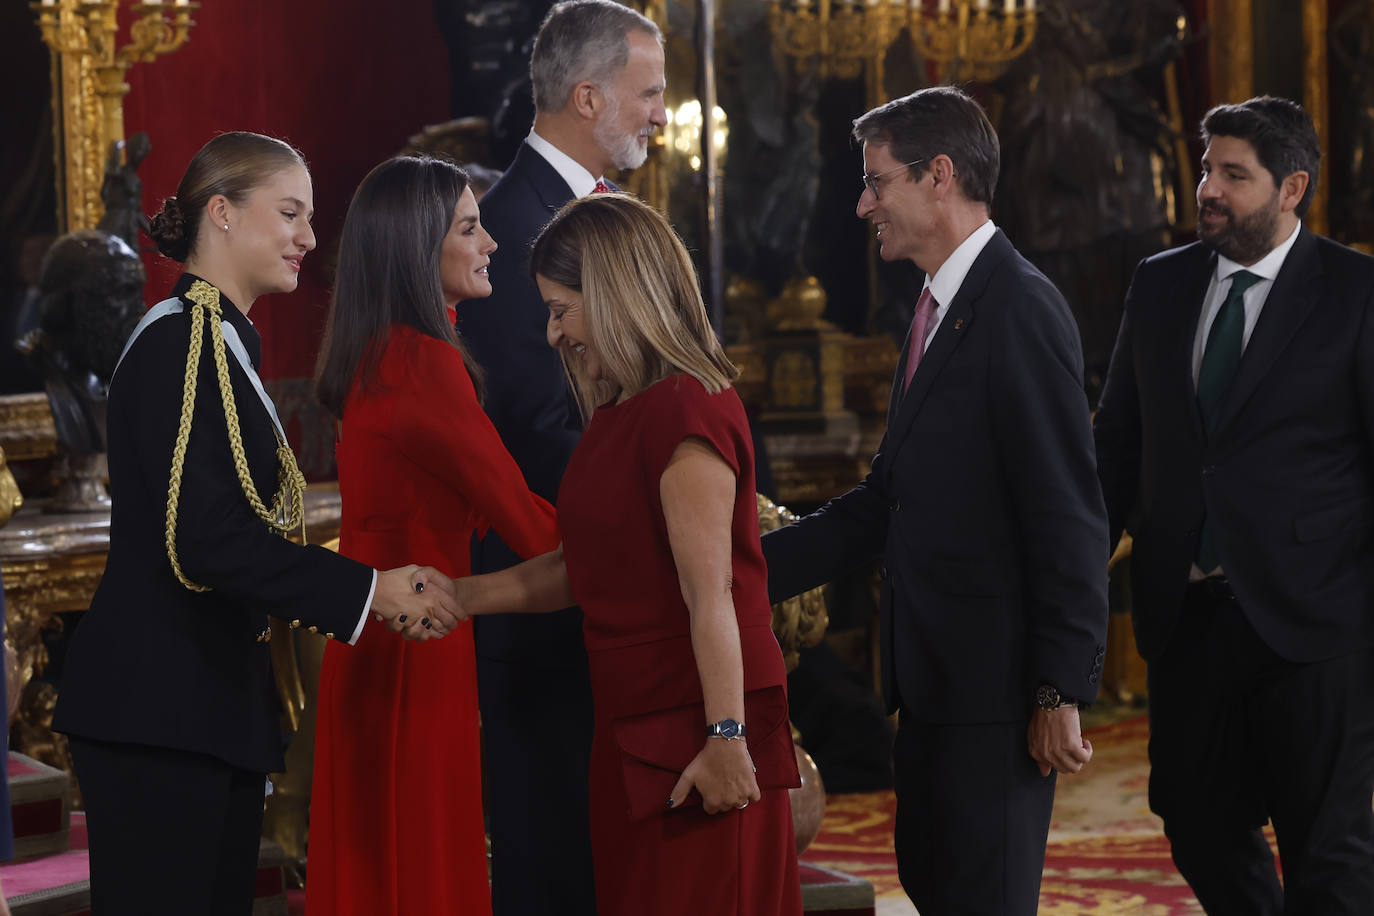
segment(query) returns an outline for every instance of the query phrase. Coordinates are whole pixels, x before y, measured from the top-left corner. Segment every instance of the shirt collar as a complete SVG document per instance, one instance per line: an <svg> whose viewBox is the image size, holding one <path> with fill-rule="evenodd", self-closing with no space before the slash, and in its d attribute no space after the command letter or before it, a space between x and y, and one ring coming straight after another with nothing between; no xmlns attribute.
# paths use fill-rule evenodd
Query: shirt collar
<svg viewBox="0 0 1374 916"><path fill-rule="evenodd" d="M583 197L592 194L599 179L591 175L589 171L532 129L526 139L526 143L544 158L559 174L565 181L576 197Z"/></svg>
<svg viewBox="0 0 1374 916"><path fill-rule="evenodd" d="M978 256L996 232L995 225L989 218L970 234L950 255L933 276L928 276L925 285L940 306L949 306Z"/></svg>
<svg viewBox="0 0 1374 916"><path fill-rule="evenodd" d="M1289 252L1296 241L1301 230L1300 221L1289 237L1254 264L1247 267L1218 253L1215 276L1217 280L1224 280L1239 270L1245 270L1260 277L1261 279L1271 281L1275 280Z"/></svg>
<svg viewBox="0 0 1374 916"><path fill-rule="evenodd" d="M229 323L235 328L247 351L254 368L260 368L261 356L261 338L251 320L226 296L220 291L221 318ZM178 279L172 290L172 296L184 298L194 283L204 279L185 271Z"/></svg>

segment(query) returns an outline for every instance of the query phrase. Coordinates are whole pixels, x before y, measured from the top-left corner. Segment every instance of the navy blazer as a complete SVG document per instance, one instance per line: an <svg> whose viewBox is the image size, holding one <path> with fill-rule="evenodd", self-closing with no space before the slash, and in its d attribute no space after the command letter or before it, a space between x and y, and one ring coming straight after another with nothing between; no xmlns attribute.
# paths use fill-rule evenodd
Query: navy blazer
<svg viewBox="0 0 1374 916"><path fill-rule="evenodd" d="M941 724L1025 721L1038 683L1051 683L1066 695L1090 703L1095 697L1103 659L1107 613L1106 583L1107 523L1095 469L1079 334L1067 304L1052 283L1020 256L1000 230L978 256L933 337L905 395L901 394L905 348L895 376L888 427L866 480L800 521L763 536L772 601L819 584L878 555L884 558L880 611L884 695L890 711L902 707L914 720Z"/></svg>
<svg viewBox="0 0 1374 916"><path fill-rule="evenodd" d="M1270 291L1223 404L1221 418L1210 437L1203 429L1192 372L1195 333L1217 257L1199 242L1142 260L1127 296L1122 324L1094 425L1100 472L1114 539L1126 527L1134 536L1132 568L1134 626L1141 655L1152 661L1164 652L1179 616L1204 516L1209 518L1223 568L1251 624L1273 651L1294 662L1318 661L1374 644L1374 260L1302 228Z"/></svg>
<svg viewBox="0 0 1374 916"><path fill-rule="evenodd" d="M107 565L89 611L79 620L69 646L53 728L86 739L177 749L210 755L250 772L280 772L284 767L280 712L267 644L256 640L271 615L309 625L344 641L352 637L374 584L371 568L318 546L302 547L272 532L250 508L233 466L207 317L179 504L176 548L186 577L213 590L192 593L174 577L165 546L165 520L171 459L179 424L190 332L189 301L186 310L151 323L130 349L112 381L108 405L108 461L113 501ZM259 495L269 503L278 481L277 441L270 415L232 354L226 354L247 463ZM235 327L255 367L260 357L260 338L250 321L222 296L223 317ZM183 296L196 278L185 273L172 292Z"/></svg>
<svg viewBox="0 0 1374 916"><path fill-rule="evenodd" d="M486 373L485 409L532 491L554 503L565 468L581 434L582 422L558 352L547 344L548 309L529 274L529 254L534 240L556 212L575 195L550 162L523 142L511 166L480 202L482 223L498 245L488 270L494 293L487 299L465 301L459 307L459 331ZM483 656L509 659L522 658L557 664L569 642L581 646L581 612L570 610L548 615L497 615L476 621L477 652ZM491 532L473 548L473 572L492 572L514 564L522 559Z"/></svg>

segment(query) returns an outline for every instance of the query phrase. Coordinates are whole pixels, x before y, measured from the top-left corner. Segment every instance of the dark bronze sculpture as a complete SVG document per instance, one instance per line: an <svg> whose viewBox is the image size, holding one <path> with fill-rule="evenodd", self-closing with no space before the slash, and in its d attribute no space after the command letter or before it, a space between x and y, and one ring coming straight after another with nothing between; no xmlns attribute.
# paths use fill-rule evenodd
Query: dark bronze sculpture
<svg viewBox="0 0 1374 916"><path fill-rule="evenodd" d="M1078 320L1084 349L1087 384L1093 396L1107 368L1119 323L1120 305L1137 260L1168 246L1171 203L1193 188L1176 186L1175 135L1154 93L1163 67L1180 54L1182 10L1176 0L1142 0L1136 3L1101 3L1096 0L1056 0L1044 4L1035 42L995 84L1005 100L997 127L1002 147L1002 166L994 217L1021 251L1061 289Z"/></svg>
<svg viewBox="0 0 1374 916"><path fill-rule="evenodd" d="M40 283L40 326L20 342L42 375L67 473L50 508L55 511L83 511L109 505L103 487L103 455L106 445L106 403L109 384L125 340L143 313L144 266L135 251L118 236L99 230L80 230L58 238L44 259Z"/></svg>
<svg viewBox="0 0 1374 916"><path fill-rule="evenodd" d="M1374 242L1374 1L1360 0L1346 6L1332 23L1329 32L1330 51L1348 80L1347 90L1339 94L1340 117L1337 121L1333 147L1331 212L1334 234L1344 241L1368 245Z"/></svg>
<svg viewBox="0 0 1374 916"><path fill-rule="evenodd" d="M133 251L139 250L139 230L147 231L149 225L141 204L142 189L137 170L152 148L147 133L137 132L126 139L111 143L101 194L105 213L96 228L122 238Z"/></svg>

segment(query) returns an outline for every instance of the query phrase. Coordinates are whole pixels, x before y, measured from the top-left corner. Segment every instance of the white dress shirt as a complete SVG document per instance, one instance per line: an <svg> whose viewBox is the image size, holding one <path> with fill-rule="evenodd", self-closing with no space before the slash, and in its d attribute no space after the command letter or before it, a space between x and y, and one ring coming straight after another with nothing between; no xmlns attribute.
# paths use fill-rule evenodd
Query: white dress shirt
<svg viewBox="0 0 1374 916"><path fill-rule="evenodd" d="M996 227L989 218L972 232L950 255L933 276L928 276L922 290L929 288L937 306L926 332L925 345L927 349L945 315L973 264L996 232Z"/></svg>
<svg viewBox="0 0 1374 916"><path fill-rule="evenodd" d="M597 183L602 180L591 175L589 171L551 143L540 136L532 129L526 139L527 144L548 161L565 181L573 192L575 197L584 197L592 194Z"/></svg>

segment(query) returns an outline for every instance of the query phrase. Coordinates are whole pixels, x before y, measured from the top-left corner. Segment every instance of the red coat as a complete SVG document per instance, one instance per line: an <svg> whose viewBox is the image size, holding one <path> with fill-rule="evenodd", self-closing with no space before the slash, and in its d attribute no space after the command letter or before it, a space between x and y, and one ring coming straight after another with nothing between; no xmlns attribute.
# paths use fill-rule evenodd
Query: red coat
<svg viewBox="0 0 1374 916"><path fill-rule="evenodd" d="M326 651L320 685L306 907L310 916L413 916L491 913L482 810L476 674L470 623L440 640L411 644L370 620L356 646L331 645ZM347 402L337 453L342 502L341 553L383 569L414 563L433 566L452 577L470 573L469 544L473 533L492 525L506 542L528 558L554 549L560 540L551 505L527 490L523 477L480 406L458 351L407 326L395 325L387 343L373 391L353 390Z"/></svg>

